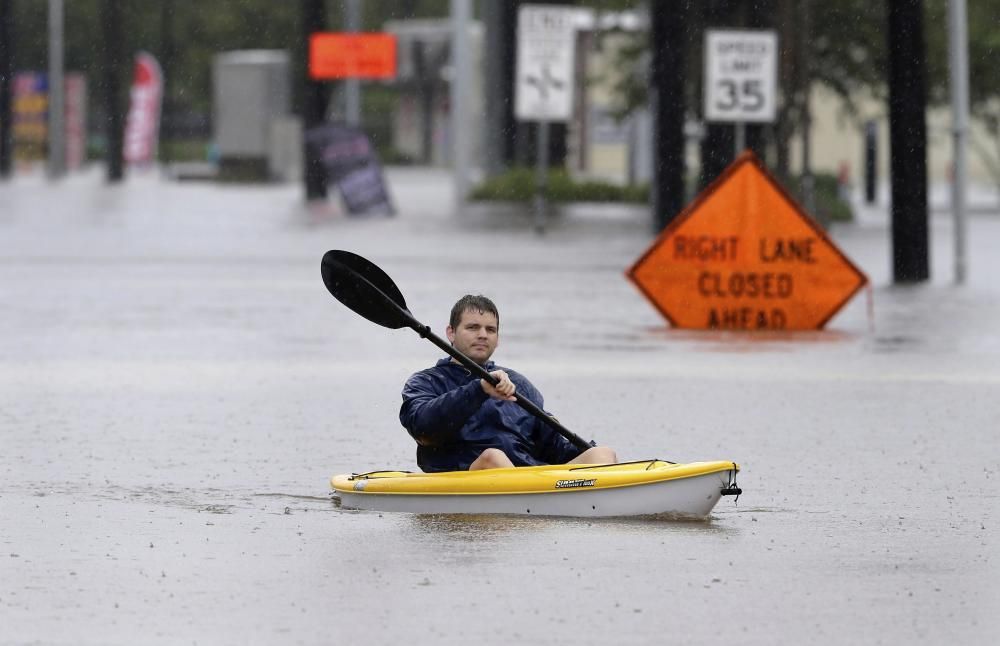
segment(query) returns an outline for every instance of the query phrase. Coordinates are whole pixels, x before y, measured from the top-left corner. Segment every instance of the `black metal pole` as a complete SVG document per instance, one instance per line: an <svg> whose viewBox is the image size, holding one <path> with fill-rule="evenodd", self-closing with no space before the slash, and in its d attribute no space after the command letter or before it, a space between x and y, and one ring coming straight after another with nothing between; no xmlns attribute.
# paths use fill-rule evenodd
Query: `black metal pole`
<svg viewBox="0 0 1000 646"><path fill-rule="evenodd" d="M929 278L929 240L926 163L926 126L925 51L923 37L923 15L922 0L888 0L889 89L893 276L896 283L922 282Z"/></svg>
<svg viewBox="0 0 1000 646"><path fill-rule="evenodd" d="M122 8L120 0L104 0L101 12L101 22L103 29L104 77L104 107L105 111L107 180L112 183L122 181L124 174L123 154L124 122L120 78L124 60L124 49L122 23Z"/></svg>
<svg viewBox="0 0 1000 646"><path fill-rule="evenodd" d="M516 67L516 52L518 0L501 0L500 35L499 41L503 50L497 54L501 61L500 79L502 110L500 118L500 125L503 134L502 145L502 158L506 168L516 162L516 145L518 126L514 114L514 95Z"/></svg>
<svg viewBox="0 0 1000 646"><path fill-rule="evenodd" d="M568 143L568 128L566 122L557 121L549 122L548 149L549 166L554 167L565 166L567 161ZM575 0L545 0L543 4L552 5L563 5L570 6L575 4ZM577 79L577 83L585 83L586 79Z"/></svg>
<svg viewBox="0 0 1000 646"><path fill-rule="evenodd" d="M517 129L513 111L514 76L515 72L517 0L491 0L479 4L484 28L484 45L489 55L484 57L483 64L486 128L484 134L486 154L484 162L488 176L501 173L514 163L515 142Z"/></svg>
<svg viewBox="0 0 1000 646"><path fill-rule="evenodd" d="M734 125L719 123L706 123L705 135L701 143L701 169L699 185L703 188L716 179L734 159L735 136ZM704 19L704 28L732 27L737 25L740 18L738 0L705 0L701 3Z"/></svg>
<svg viewBox="0 0 1000 646"><path fill-rule="evenodd" d="M0 178L8 178L12 172L13 146L11 121L12 115L12 93L14 46L12 39L14 31L13 26L13 0L0 0Z"/></svg>
<svg viewBox="0 0 1000 646"><path fill-rule="evenodd" d="M754 30L769 29L776 30L776 10L774 0L750 0L747 9L747 27ZM745 128L745 147L751 150L762 160L767 159L767 126L759 123L746 123ZM779 48L783 45L779 39ZM800 0L804 2L809 0Z"/></svg>
<svg viewBox="0 0 1000 646"><path fill-rule="evenodd" d="M170 148L166 145L174 137L172 105L169 89L173 81L175 51L173 33L173 15L175 7L173 3L166 1L161 5L160 20L160 52L159 61L163 75L162 102L159 132L159 156L162 163L171 162Z"/></svg>
<svg viewBox="0 0 1000 646"><path fill-rule="evenodd" d="M432 67L427 59L427 50L423 41L412 42L412 51L415 74L419 97L421 120L421 148L420 163L433 164L434 123L435 89L436 82L432 71Z"/></svg>
<svg viewBox="0 0 1000 646"><path fill-rule="evenodd" d="M310 79L308 68L309 42L310 34L324 31L326 20L324 0L303 0L302 24L303 52L305 59L304 69L303 116L304 131L322 124L326 114L329 93L324 83ZM306 199L310 201L327 198L327 177L321 161L315 153L315 148L308 145L303 137L304 180Z"/></svg>
<svg viewBox="0 0 1000 646"><path fill-rule="evenodd" d="M812 169L812 113L809 101L813 78L811 49L812 45L810 36L811 30L810 0L800 0L798 6L800 13L800 21L799 25L801 42L801 46L798 51L799 61L803 82L801 110L801 164L800 191L803 204L807 212L816 215L815 180ZM829 224L820 220L824 227Z"/></svg>
<svg viewBox="0 0 1000 646"><path fill-rule="evenodd" d="M874 204L876 200L877 178L877 122L874 120L870 120L865 123L864 150L864 186L865 202L868 204Z"/></svg>
<svg viewBox="0 0 1000 646"><path fill-rule="evenodd" d="M660 231L683 209L685 194L685 149L684 126L686 110L685 93L685 57L688 2L684 0L666 6L656 3L650 5L650 46L652 54L652 76L654 116L654 187L652 201L654 231Z"/></svg>

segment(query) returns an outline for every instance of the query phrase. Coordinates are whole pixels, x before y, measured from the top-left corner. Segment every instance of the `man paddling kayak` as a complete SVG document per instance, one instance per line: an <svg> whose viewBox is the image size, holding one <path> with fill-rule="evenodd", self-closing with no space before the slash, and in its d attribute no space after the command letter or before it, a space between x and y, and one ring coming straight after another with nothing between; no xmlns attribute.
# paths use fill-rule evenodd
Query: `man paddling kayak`
<svg viewBox="0 0 1000 646"><path fill-rule="evenodd" d="M593 447L582 451L561 435L516 404L514 395L528 399L539 407L544 405L541 393L523 376L511 369L498 366L489 360L499 343L499 313L493 302L484 296L465 295L452 308L447 331L448 339L453 346L487 370L499 382L494 386L475 376L454 359L443 358L434 366L411 376L403 387L400 421L417 442L417 463L424 472L471 470L547 464L607 464L616 462L616 453L608 447Z"/></svg>

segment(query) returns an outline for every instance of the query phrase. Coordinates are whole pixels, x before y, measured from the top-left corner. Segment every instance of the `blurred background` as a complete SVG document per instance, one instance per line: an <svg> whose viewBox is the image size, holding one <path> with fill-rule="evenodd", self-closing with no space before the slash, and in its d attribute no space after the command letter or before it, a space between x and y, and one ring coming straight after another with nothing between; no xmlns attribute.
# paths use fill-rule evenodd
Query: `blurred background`
<svg viewBox="0 0 1000 646"><path fill-rule="evenodd" d="M513 115L519 2L455 0L304 0L276 3L265 0L51 0L0 0L0 173L4 178L48 165L53 178L101 162L111 182L124 179L129 168L155 167L174 179L301 182L309 199L326 196L323 177L311 179L302 132L327 121L361 127L382 164L450 166L461 156L460 198L528 200L532 190L529 168L536 160L536 124ZM575 45L572 114L552 125L548 145L551 198L560 201L620 201L653 204L655 229L663 226L695 192L709 183L734 158L734 138L756 152L821 221L851 218L850 191L859 193L869 205L886 201L891 164L890 94L893 86L913 85L925 104L910 107L926 119L926 143L904 135L897 147L925 159L933 206L934 187L946 190L954 175L954 92L950 92L949 33L960 35L967 50L969 124L967 175L975 203L996 206L1000 179L1000 72L991 61L1000 40L998 0L970 1L964 32L950 31L947 0L839 0L828 2L781 0L709 0L698 2L581 1L552 3L572 8ZM704 34L711 29L773 30L778 40L776 116L770 123L750 123L742 133L732 125L704 119ZM394 64L375 78L313 78L309 73L309 35L353 31L392 36ZM140 118L145 108L155 128L145 156L126 154L128 114ZM137 56L142 51L160 70L154 98L136 108ZM455 115L456 91L461 93L465 115ZM62 78L60 96L50 93L53 78ZM57 138L63 160L48 154ZM56 103L65 117L52 120ZM664 148L664 135L679 132Z"/></svg>

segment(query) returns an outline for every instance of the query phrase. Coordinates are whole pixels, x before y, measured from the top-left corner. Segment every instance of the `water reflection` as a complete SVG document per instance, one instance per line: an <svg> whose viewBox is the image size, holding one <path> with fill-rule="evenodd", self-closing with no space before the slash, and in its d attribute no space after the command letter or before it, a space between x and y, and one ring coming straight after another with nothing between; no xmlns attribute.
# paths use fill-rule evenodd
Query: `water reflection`
<svg viewBox="0 0 1000 646"><path fill-rule="evenodd" d="M550 525L553 518L492 514L411 514L408 519L413 530L423 534L431 534L449 538L455 538L465 541L492 541L498 537L515 531L520 533L541 530Z"/></svg>
<svg viewBox="0 0 1000 646"><path fill-rule="evenodd" d="M788 350L803 344L813 347L821 347L826 346L837 347L856 342L864 338L862 334L840 330L759 330L751 333L727 330L696 330L674 329L663 327L652 327L642 329L642 334L651 337L684 342L711 352L738 353L767 352Z"/></svg>
<svg viewBox="0 0 1000 646"><path fill-rule="evenodd" d="M619 532L631 533L649 531L668 531L672 533L711 534L739 534L738 528L714 515L704 518L686 517L672 514L611 518L589 518L487 514L411 514L408 521L413 530L422 534L474 542L491 541L505 535L544 531L555 532L597 529L601 534Z"/></svg>

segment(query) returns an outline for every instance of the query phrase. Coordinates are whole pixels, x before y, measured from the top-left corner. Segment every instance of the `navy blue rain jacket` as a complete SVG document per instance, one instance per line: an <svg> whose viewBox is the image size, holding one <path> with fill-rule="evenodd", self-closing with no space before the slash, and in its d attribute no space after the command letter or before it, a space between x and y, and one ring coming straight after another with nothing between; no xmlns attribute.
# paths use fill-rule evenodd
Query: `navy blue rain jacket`
<svg viewBox="0 0 1000 646"><path fill-rule="evenodd" d="M467 470L473 461L487 448L501 449L516 466L567 463L582 452L553 429L530 414L514 402L493 399L482 390L479 378L449 358L443 358L434 366L411 376L403 387L400 421L417 443L417 463L424 472ZM492 361L483 366L487 371L504 370L516 387L516 394L527 398L542 409L543 396L525 377L510 369L496 366Z"/></svg>

